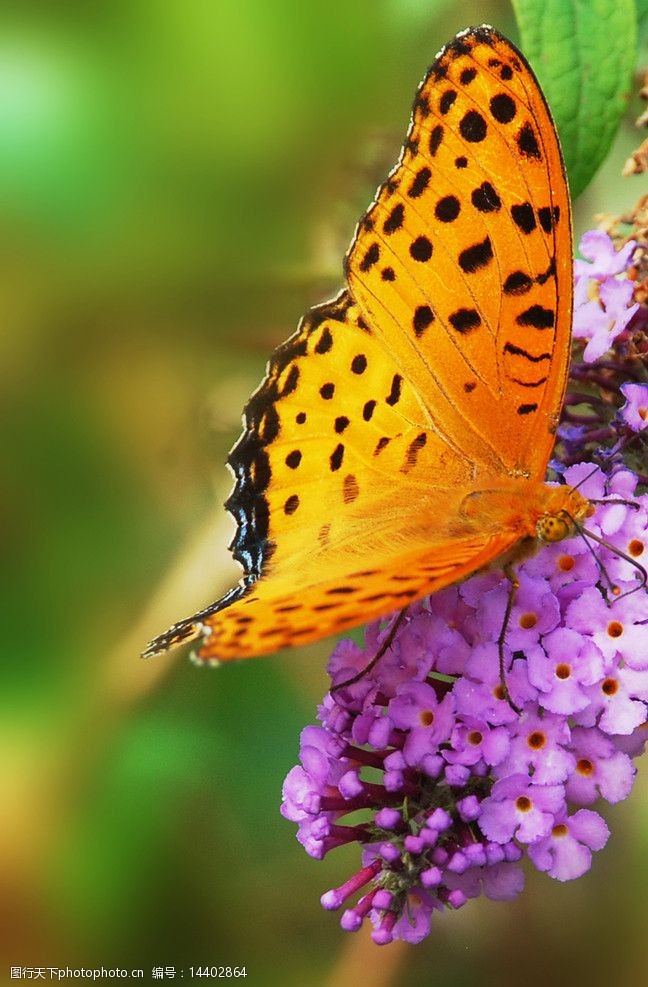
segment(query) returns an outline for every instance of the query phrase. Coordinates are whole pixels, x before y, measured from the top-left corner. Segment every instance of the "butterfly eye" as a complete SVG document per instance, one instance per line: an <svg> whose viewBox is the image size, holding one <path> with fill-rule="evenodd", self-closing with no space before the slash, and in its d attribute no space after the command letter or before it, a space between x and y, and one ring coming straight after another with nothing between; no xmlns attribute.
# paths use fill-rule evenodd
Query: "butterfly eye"
<svg viewBox="0 0 648 987"><path fill-rule="evenodd" d="M536 527L537 535L540 540L551 543L560 541L568 537L572 534L573 526L567 518L560 515L544 514L538 520Z"/></svg>

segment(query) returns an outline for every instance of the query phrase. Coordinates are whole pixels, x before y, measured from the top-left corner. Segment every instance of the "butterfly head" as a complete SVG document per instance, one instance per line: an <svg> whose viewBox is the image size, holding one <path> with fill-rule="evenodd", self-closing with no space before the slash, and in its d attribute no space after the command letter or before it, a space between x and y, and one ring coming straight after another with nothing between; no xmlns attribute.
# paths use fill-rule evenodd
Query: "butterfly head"
<svg viewBox="0 0 648 987"><path fill-rule="evenodd" d="M538 539L543 542L552 543L558 542L573 536L578 532L581 522L593 512L589 501L573 488L566 486L560 487L545 488L549 494L545 509L536 522L536 534Z"/></svg>

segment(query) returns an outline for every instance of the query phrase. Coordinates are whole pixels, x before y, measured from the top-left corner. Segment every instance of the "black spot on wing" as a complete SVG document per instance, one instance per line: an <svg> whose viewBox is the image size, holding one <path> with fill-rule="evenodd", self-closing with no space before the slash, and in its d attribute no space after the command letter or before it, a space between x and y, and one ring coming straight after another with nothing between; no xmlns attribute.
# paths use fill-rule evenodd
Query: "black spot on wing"
<svg viewBox="0 0 648 987"><path fill-rule="evenodd" d="M366 421L370 421L373 415L375 409L377 405L377 401L373 399L367 401L363 407L363 419Z"/></svg>
<svg viewBox="0 0 648 987"><path fill-rule="evenodd" d="M411 441L406 452L406 460L400 471L406 473L416 466L418 455L420 451L425 445L427 441L427 434L423 431Z"/></svg>
<svg viewBox="0 0 648 987"><path fill-rule="evenodd" d="M498 93L490 99L490 111L493 116L499 123L508 124L515 116L517 111L517 107L514 99L507 93Z"/></svg>
<svg viewBox="0 0 648 987"><path fill-rule="evenodd" d="M380 254L379 244L375 241L367 250L363 259L360 264L360 269L362 272L366 272L374 265L378 262Z"/></svg>
<svg viewBox="0 0 648 987"><path fill-rule="evenodd" d="M333 344L333 337L327 325L323 331L318 341L315 346L315 353L322 354L329 352Z"/></svg>
<svg viewBox="0 0 648 987"><path fill-rule="evenodd" d="M403 203L398 203L391 211L389 215L383 223L383 231L386 235L390 235L402 227L404 219L404 207Z"/></svg>
<svg viewBox="0 0 648 987"><path fill-rule="evenodd" d="M469 143L479 143L483 141L487 134L487 126L486 121L482 115L476 110L472 109L467 112L460 121L459 128L462 137Z"/></svg>
<svg viewBox="0 0 648 987"><path fill-rule="evenodd" d="M435 215L438 220L445 223L450 223L457 219L461 210L461 205L459 199L453 195L449 195L440 199L437 203L435 209Z"/></svg>
<svg viewBox="0 0 648 987"><path fill-rule="evenodd" d="M532 354L523 348L516 345L510 342L506 342L503 351L512 355L520 356L531 362L536 363L551 359L551 354L547 352L536 355Z"/></svg>
<svg viewBox="0 0 648 987"><path fill-rule="evenodd" d="M503 287L504 294L517 295L521 295L527 293L533 285L533 279L528 276L525 272L517 270L513 272L506 277Z"/></svg>
<svg viewBox="0 0 648 987"><path fill-rule="evenodd" d="M412 258L417 261L423 263L429 260L432 255L433 249L432 244L428 238L422 235L418 237L410 244L409 251Z"/></svg>
<svg viewBox="0 0 648 987"><path fill-rule="evenodd" d="M475 273L482 268L488 265L493 258L493 251L490 237L486 236L484 240L474 244L460 252L458 259L459 266L466 273Z"/></svg>
<svg viewBox="0 0 648 987"><path fill-rule="evenodd" d="M523 387L528 388L533 388L538 387L546 383L548 378L546 376L533 381L526 381L516 378L511 378L513 382Z"/></svg>
<svg viewBox="0 0 648 987"><path fill-rule="evenodd" d="M419 338L427 328L431 325L434 320L434 314L429 305L421 305L416 308L413 319L413 326L416 337Z"/></svg>
<svg viewBox="0 0 648 987"><path fill-rule="evenodd" d="M473 67L469 67L462 70L460 74L460 81L463 86L468 86L475 78L477 74L477 70Z"/></svg>
<svg viewBox="0 0 648 987"><path fill-rule="evenodd" d="M387 404L393 406L400 401L403 378L398 374L394 374L389 395L385 399Z"/></svg>
<svg viewBox="0 0 648 987"><path fill-rule="evenodd" d="M416 174L407 192L408 196L412 198L416 198L420 197L427 187L431 177L431 170L427 167L423 167Z"/></svg>
<svg viewBox="0 0 648 987"><path fill-rule="evenodd" d="M284 512L286 515L290 515L294 514L297 509L299 505L299 499L298 495L294 494L287 498L284 504Z"/></svg>
<svg viewBox="0 0 648 987"><path fill-rule="evenodd" d="M545 329L553 327L555 320L555 314L553 310L544 307L538 304L534 304L522 312L516 317L516 321L520 326L531 327L538 329Z"/></svg>
<svg viewBox="0 0 648 987"><path fill-rule="evenodd" d="M526 122L520 129L516 137L516 141L521 154L525 157L537 160L542 160L542 156L540 150L535 132L529 122Z"/></svg>
<svg viewBox="0 0 648 987"><path fill-rule="evenodd" d="M482 213L486 213L498 211L501 207L501 201L498 194L490 182L485 181L471 193L471 200L475 208Z"/></svg>
<svg viewBox="0 0 648 987"><path fill-rule="evenodd" d="M511 207L511 214L514 222L519 229L524 233L528 235L536 229L536 223L535 214L532 206L528 201L521 204L516 204Z"/></svg>
<svg viewBox="0 0 648 987"><path fill-rule="evenodd" d="M335 418L334 427L336 434L342 434L350 424L350 419L346 416L339 416Z"/></svg>
<svg viewBox="0 0 648 987"><path fill-rule="evenodd" d="M431 157L435 156L440 146L443 139L443 125L438 124L431 131L429 139L429 150Z"/></svg>
<svg viewBox="0 0 648 987"><path fill-rule="evenodd" d="M452 89L447 89L442 95L439 102L439 110L442 115L446 115L449 111L455 102L457 97L457 92Z"/></svg>
<svg viewBox="0 0 648 987"><path fill-rule="evenodd" d="M331 472L335 472L339 470L342 464L344 456L345 448L343 444L339 443L334 450L329 459Z"/></svg>
<svg viewBox="0 0 648 987"><path fill-rule="evenodd" d="M293 364L289 371L281 388L280 393L280 397L286 397L295 391L299 378L300 372L297 364Z"/></svg>
<svg viewBox="0 0 648 987"><path fill-rule="evenodd" d="M481 325L481 318L478 312L474 309L464 308L460 308L449 316L449 320L454 329L458 332L465 334L472 331Z"/></svg>

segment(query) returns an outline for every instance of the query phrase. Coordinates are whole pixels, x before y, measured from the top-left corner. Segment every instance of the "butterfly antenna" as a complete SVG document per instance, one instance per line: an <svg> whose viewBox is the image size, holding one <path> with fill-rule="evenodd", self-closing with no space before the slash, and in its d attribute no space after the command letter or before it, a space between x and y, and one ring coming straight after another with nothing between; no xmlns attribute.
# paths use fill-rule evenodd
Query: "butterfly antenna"
<svg viewBox="0 0 648 987"><path fill-rule="evenodd" d="M596 499L588 498L588 502L591 504L604 504L621 505L629 507L635 510L639 510L640 506L637 501L619 498L609 499Z"/></svg>
<svg viewBox="0 0 648 987"><path fill-rule="evenodd" d="M357 683L365 676L370 673L391 646L395 638L397 632L404 620L409 607L405 607L399 611L393 622L385 638L374 656L365 667L352 677L342 682L337 684L330 689L331 694L335 693L342 689Z"/></svg>
<svg viewBox="0 0 648 987"><path fill-rule="evenodd" d="M513 701L507 684L504 652L505 640L515 598L519 585L517 574L510 564L506 564L503 568L504 573L509 583L509 589L506 608L502 625L498 639L499 671L500 683L504 698L513 711L520 715L521 710Z"/></svg>
<svg viewBox="0 0 648 987"><path fill-rule="evenodd" d="M577 490L584 484L594 475L600 470L601 467L595 466L590 473L586 474L572 489Z"/></svg>

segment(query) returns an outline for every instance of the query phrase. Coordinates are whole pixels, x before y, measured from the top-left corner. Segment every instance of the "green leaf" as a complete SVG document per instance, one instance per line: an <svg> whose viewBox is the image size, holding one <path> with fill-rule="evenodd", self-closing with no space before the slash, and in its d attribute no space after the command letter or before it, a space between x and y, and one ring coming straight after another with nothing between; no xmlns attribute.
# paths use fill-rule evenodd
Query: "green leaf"
<svg viewBox="0 0 648 987"><path fill-rule="evenodd" d="M522 49L538 75L559 130L573 198L583 191L607 154L625 110L631 90L631 77L635 65L637 37L636 10L633 0L544 0L512 0L520 31Z"/></svg>

